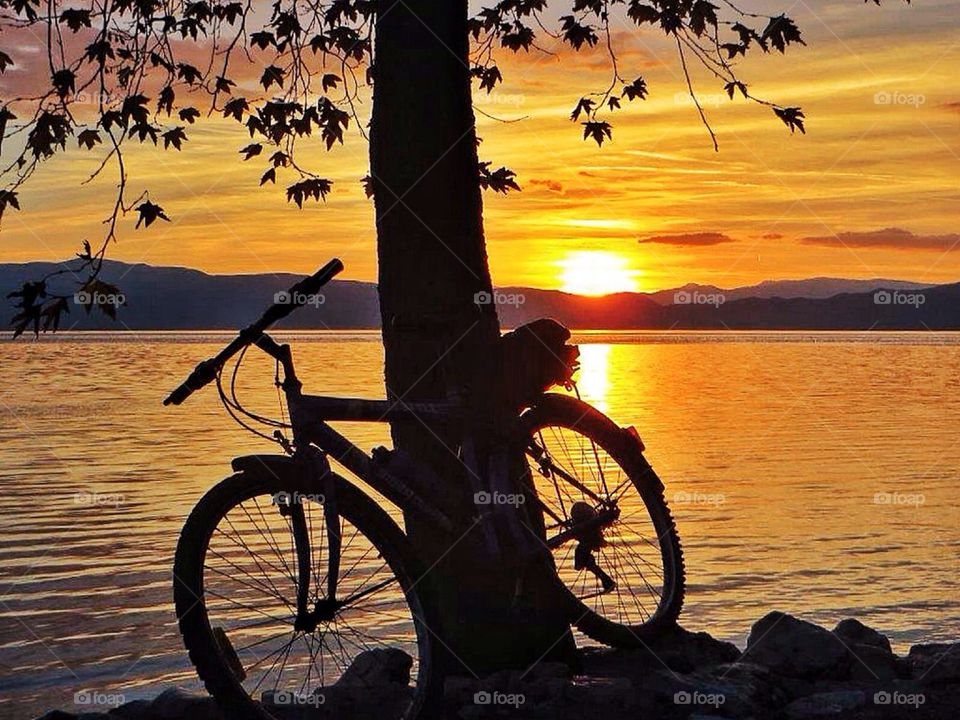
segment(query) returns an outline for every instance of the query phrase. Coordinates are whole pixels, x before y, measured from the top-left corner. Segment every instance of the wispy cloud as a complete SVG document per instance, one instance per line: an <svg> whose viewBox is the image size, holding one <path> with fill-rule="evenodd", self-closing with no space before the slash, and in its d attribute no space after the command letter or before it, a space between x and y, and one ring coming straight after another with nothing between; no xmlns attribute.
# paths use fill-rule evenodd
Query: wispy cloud
<svg viewBox="0 0 960 720"><path fill-rule="evenodd" d="M696 232L694 233L681 233L654 235L641 238L637 241L641 244L659 244L685 246L711 246L724 243L735 242L735 239L721 232Z"/></svg>
<svg viewBox="0 0 960 720"><path fill-rule="evenodd" d="M960 245L960 234L954 233L938 235L919 235L904 229L892 227L871 231L852 231L840 232L834 235L805 237L800 240L803 244L836 247L875 248L887 248L909 250L933 250L942 251L951 250Z"/></svg>

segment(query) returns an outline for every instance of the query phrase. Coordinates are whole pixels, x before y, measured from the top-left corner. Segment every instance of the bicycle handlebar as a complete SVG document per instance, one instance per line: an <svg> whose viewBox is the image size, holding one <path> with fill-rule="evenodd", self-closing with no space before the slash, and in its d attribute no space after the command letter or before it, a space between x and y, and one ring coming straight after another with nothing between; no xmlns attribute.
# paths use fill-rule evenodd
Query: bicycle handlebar
<svg viewBox="0 0 960 720"><path fill-rule="evenodd" d="M185 381L179 386L163 401L164 405L180 405L193 393L216 379L217 373L230 358L246 346L256 342L267 328L287 316L295 309L307 303L309 296L316 295L319 290L344 269L343 263L335 258L322 267L314 274L296 283L283 295L285 300L271 305L256 322L239 332L238 336L214 357L200 362Z"/></svg>

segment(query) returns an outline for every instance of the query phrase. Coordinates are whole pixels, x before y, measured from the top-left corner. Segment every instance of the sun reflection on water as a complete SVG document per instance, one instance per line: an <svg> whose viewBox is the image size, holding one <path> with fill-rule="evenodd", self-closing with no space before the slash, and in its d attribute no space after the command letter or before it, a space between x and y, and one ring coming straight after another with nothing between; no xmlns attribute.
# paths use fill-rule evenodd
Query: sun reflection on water
<svg viewBox="0 0 960 720"><path fill-rule="evenodd" d="M580 370L575 378L582 398L604 412L607 412L607 396L610 389L609 363L611 348L610 344L584 344L579 346L580 350Z"/></svg>

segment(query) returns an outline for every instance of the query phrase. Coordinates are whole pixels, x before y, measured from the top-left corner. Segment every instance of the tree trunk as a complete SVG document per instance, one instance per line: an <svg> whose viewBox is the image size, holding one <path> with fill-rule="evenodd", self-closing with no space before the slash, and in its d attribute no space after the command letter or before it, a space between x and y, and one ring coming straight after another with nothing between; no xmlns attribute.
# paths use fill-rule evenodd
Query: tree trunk
<svg viewBox="0 0 960 720"><path fill-rule="evenodd" d="M499 327L494 304L477 304L475 295L492 291L482 227L482 207L468 61L467 4L465 0L382 0L375 35L373 112L371 126L371 161L378 239L379 284L387 395L398 402L444 398L453 383L481 401L477 413L497 413L500 382L496 352ZM447 427L427 427L418 420L393 423L394 445L431 468L442 482L434 491L435 502L469 530L454 542L408 516L405 528L430 570L428 580L440 599L443 628L434 629L467 671L478 674L506 667L525 667L549 653L568 652L572 645L566 621L550 608L539 607L531 597L518 597L515 570L492 562L481 550L484 528L471 522L476 513L472 487L458 459L458 439Z"/></svg>

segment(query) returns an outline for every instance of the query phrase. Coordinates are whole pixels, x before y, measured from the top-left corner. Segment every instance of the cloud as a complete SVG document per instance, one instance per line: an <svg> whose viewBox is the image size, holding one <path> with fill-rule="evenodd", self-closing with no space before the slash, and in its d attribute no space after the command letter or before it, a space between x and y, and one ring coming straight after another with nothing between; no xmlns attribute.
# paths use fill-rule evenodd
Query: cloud
<svg viewBox="0 0 960 720"><path fill-rule="evenodd" d="M831 236L816 236L800 238L801 243L831 247L866 248L883 248L913 250L932 250L945 251L950 250L960 244L960 234L953 233L940 235L918 235L904 229L892 227L871 231L853 231L841 232Z"/></svg>
<svg viewBox="0 0 960 720"><path fill-rule="evenodd" d="M548 179L540 179L532 178L528 184L532 186L541 186L552 192L559 193L563 192L563 185L556 181Z"/></svg>
<svg viewBox="0 0 960 720"><path fill-rule="evenodd" d="M731 242L735 242L735 239L723 233L717 232L697 232L695 233L678 233L647 236L638 240L639 244L660 244L684 246L711 246Z"/></svg>
<svg viewBox="0 0 960 720"><path fill-rule="evenodd" d="M950 102L942 103L941 107L953 112L960 113L960 101L952 101Z"/></svg>
<svg viewBox="0 0 960 720"><path fill-rule="evenodd" d="M785 236L779 233L767 233L760 236L760 239L770 240L774 240L781 239Z"/></svg>

